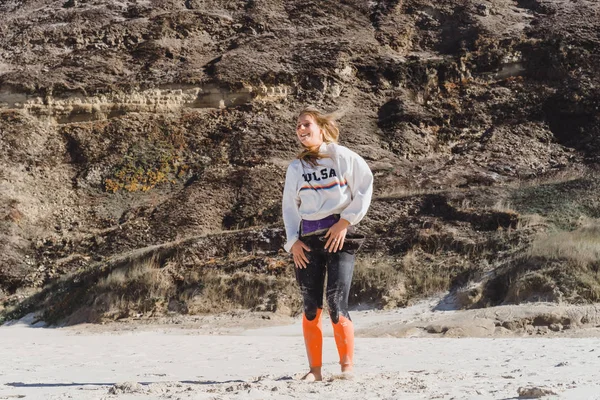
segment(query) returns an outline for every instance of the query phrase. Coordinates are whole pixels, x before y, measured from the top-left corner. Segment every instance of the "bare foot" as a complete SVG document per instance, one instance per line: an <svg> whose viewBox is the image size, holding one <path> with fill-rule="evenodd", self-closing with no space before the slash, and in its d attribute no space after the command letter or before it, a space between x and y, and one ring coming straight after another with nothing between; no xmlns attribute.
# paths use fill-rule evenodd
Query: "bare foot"
<svg viewBox="0 0 600 400"><path fill-rule="evenodd" d="M313 371L311 371L309 372L301 378L302 381L309 382L322 381L322 377L321 372Z"/></svg>
<svg viewBox="0 0 600 400"><path fill-rule="evenodd" d="M355 376L353 370L353 366L351 365L342 365L341 368L341 374L339 378L337 379L352 380L356 377Z"/></svg>

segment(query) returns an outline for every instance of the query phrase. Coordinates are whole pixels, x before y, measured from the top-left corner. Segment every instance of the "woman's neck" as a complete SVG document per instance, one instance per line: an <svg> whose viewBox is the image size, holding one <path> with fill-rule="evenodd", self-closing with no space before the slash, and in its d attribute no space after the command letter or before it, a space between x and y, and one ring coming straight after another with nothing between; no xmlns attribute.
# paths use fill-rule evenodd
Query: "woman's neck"
<svg viewBox="0 0 600 400"><path fill-rule="evenodd" d="M321 147L325 142L321 142L320 144L306 148L310 151L313 152L317 152L319 151Z"/></svg>

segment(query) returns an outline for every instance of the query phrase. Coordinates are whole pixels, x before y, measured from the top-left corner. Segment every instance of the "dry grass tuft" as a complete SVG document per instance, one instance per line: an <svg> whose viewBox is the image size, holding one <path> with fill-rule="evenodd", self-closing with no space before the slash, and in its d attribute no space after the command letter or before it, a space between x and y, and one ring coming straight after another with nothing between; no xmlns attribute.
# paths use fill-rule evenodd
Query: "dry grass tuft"
<svg viewBox="0 0 600 400"><path fill-rule="evenodd" d="M539 227L544 228L548 228L549 225L546 218L538 214L525 214L520 216L516 228L517 230L527 228L535 228Z"/></svg>
<svg viewBox="0 0 600 400"><path fill-rule="evenodd" d="M565 169L548 175L536 178L524 180L523 179L519 180L513 185L508 186L524 189L523 188L537 187L543 185L552 185L559 184L585 178L586 173L580 170L574 169Z"/></svg>
<svg viewBox="0 0 600 400"><path fill-rule="evenodd" d="M504 266L504 270L487 283L485 293L487 304L518 303L525 301L567 301L573 303L585 303L600 301L600 220L585 217L579 219L577 229L569 231L565 230L557 230L541 233L536 236L526 253L514 259Z"/></svg>
<svg viewBox="0 0 600 400"><path fill-rule="evenodd" d="M92 290L95 296L93 308L100 314L109 315L118 314L122 316L127 316L132 313L146 313L168 306L168 300L176 294L177 288L169 268L162 268L154 257L137 261L130 265L117 268L104 278L100 279Z"/></svg>
<svg viewBox="0 0 600 400"><path fill-rule="evenodd" d="M492 210L502 212L518 214L518 213L509 201L504 200L506 199L502 199L498 201L492 206Z"/></svg>
<svg viewBox="0 0 600 400"><path fill-rule="evenodd" d="M587 266L600 260L600 221L595 221L574 231L559 231L542 234L533 241L530 251L530 257L539 257L551 260L570 260L581 266Z"/></svg>
<svg viewBox="0 0 600 400"><path fill-rule="evenodd" d="M357 260L350 295L350 305L366 305L372 307L391 308L408 305L412 299L429 296L449 289L457 270L455 265L433 264L424 260L422 250L410 250L402 258L398 259L383 255L361 255Z"/></svg>
<svg viewBox="0 0 600 400"><path fill-rule="evenodd" d="M405 277L395 260L387 256L372 254L364 254L357 258L354 271L349 302L352 306L361 305L365 305L369 307L374 307L391 308L406 304L407 298L407 293L405 285L406 281Z"/></svg>
<svg viewBox="0 0 600 400"><path fill-rule="evenodd" d="M281 270L288 266L273 258L266 261L263 257L247 257L233 261L228 257L205 264L185 267L180 257L176 256L165 261L154 258L148 258L117 267L102 278L95 279L89 288L53 299L48 317L56 322L65 320L68 325L84 322L98 322L130 317L150 317L170 313L191 314L216 313L242 309L276 312L288 315L297 314L301 308L300 292L294 282L293 274Z"/></svg>
<svg viewBox="0 0 600 400"><path fill-rule="evenodd" d="M426 263L421 257L420 251L412 250L405 255L402 260L402 266L405 272L407 279L408 294L410 298L426 297L449 289L452 281L452 275L456 272L453 267L452 262L444 263Z"/></svg>
<svg viewBox="0 0 600 400"><path fill-rule="evenodd" d="M232 274L226 274L217 270L209 270L200 274L192 292L185 292L180 296L181 300L186 302L191 313L211 313L217 311L228 311L241 308L258 310L264 302L264 298L276 284L276 277L267 275L252 274L247 272L239 271Z"/></svg>

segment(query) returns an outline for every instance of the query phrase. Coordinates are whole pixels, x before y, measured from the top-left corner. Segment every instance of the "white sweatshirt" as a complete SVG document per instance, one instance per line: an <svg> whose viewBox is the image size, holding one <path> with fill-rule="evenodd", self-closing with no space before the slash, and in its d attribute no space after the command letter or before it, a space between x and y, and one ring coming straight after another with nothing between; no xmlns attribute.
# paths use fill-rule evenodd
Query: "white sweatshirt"
<svg viewBox="0 0 600 400"><path fill-rule="evenodd" d="M318 220L333 214L338 214L352 225L357 224L365 215L369 207L372 195L373 175L364 159L354 152L343 146L332 143L328 144L323 143L319 149L320 153L330 156L318 160L318 164L315 168L297 159L291 162L287 170L282 203L283 216L287 238L284 248L289 253L293 244L298 240L301 220Z"/></svg>

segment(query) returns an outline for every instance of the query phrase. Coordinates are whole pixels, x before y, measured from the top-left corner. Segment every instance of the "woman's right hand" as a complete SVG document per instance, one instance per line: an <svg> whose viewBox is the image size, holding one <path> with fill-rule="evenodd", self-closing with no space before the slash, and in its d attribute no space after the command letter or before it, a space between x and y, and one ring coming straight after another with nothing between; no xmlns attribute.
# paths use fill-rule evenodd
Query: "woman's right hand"
<svg viewBox="0 0 600 400"><path fill-rule="evenodd" d="M305 251L311 252L309 247L304 243L300 240L298 240L291 246L291 251L296 268L306 268L308 261Z"/></svg>

